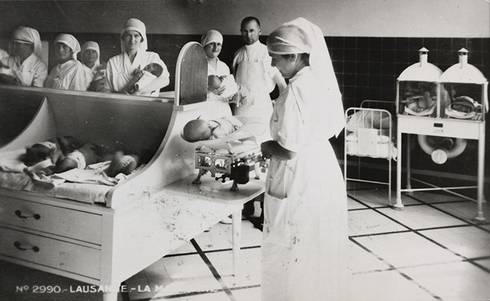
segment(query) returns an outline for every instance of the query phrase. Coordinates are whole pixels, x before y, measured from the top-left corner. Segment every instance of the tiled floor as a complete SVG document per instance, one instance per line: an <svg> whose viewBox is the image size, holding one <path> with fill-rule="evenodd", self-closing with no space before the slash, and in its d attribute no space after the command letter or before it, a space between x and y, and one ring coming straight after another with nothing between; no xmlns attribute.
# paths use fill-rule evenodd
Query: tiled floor
<svg viewBox="0 0 490 301"><path fill-rule="evenodd" d="M350 269L353 274L349 301L398 301L402 300L413 301L438 300L453 301L490 301L490 222L477 223L472 220L475 214L476 203L442 193L421 192L403 196L405 206L404 210L395 210L387 206L387 191L372 187L350 185L349 193ZM162 300L219 301L223 300L260 301L260 253L261 233L247 221L243 221L243 231L240 276L232 277L231 244L231 225L218 224L208 232L203 233L190 242L126 281L127 287L133 289L128 295L120 296L120 300ZM59 285L63 287L82 284L75 281L0 261L0 300L101 300L100 294L38 294L14 293L16 285ZM490 221L490 206L486 206L486 215Z"/></svg>

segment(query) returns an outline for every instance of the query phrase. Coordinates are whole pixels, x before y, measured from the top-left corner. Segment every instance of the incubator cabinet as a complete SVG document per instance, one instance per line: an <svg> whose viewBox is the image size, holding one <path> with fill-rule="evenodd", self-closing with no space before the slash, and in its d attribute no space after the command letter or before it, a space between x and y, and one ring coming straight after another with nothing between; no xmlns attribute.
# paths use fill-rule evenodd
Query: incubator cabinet
<svg viewBox="0 0 490 301"><path fill-rule="evenodd" d="M420 62L410 66L401 73L397 80L397 140L398 147L397 176L397 193L395 207L403 207L401 192L407 192L437 190L443 190L467 199L474 200L467 196L453 191L460 189L477 188L477 211L475 219L480 221L484 220L482 205L484 201L483 189L484 179L485 131L485 114L488 109L488 82L481 72L475 67L468 63L468 51L463 48L458 51L459 61L444 72L427 61L428 51L425 47L419 50ZM478 161L477 186L462 186L440 187L427 182L414 179L428 187L414 189L411 184L410 149L410 136L402 142L402 134L417 134L418 142L424 152L431 156L432 161L438 165L443 165L450 159L457 160L459 155L465 150L467 144L466 140L478 140ZM402 170L401 166L403 151L406 159L406 186L402 189L401 184Z"/></svg>

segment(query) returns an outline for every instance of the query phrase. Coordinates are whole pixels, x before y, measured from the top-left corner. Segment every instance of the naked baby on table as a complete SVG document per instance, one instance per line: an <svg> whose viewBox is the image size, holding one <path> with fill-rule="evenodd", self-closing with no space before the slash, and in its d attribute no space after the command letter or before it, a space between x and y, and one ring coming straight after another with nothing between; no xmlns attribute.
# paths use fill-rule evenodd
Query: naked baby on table
<svg viewBox="0 0 490 301"><path fill-rule="evenodd" d="M61 173L75 168L84 169L89 165L104 161L111 161L110 165L105 171L108 176L113 177L120 173L129 174L137 167L139 160L138 156L134 155L124 155L120 150L112 154L103 146L90 143L82 143L75 138L70 136L62 136L47 141L36 143L26 148L26 152L22 155L20 159L27 167L25 171L30 174L37 173L41 173L45 175L50 175L54 173Z"/></svg>

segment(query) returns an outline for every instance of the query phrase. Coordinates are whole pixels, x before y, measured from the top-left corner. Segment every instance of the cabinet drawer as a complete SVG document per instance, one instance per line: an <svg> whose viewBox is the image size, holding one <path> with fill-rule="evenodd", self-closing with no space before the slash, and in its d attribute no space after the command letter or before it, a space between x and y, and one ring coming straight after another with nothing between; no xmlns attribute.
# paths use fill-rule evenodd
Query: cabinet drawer
<svg viewBox="0 0 490 301"><path fill-rule="evenodd" d="M102 215L71 209L22 200L14 198L0 197L0 222L11 225L18 226L63 236L97 244L101 244L102 226Z"/></svg>
<svg viewBox="0 0 490 301"><path fill-rule="evenodd" d="M23 232L4 228L0 228L0 237L2 237L0 244L0 254L66 271L98 279L100 279L100 250L86 247L62 241Z"/></svg>

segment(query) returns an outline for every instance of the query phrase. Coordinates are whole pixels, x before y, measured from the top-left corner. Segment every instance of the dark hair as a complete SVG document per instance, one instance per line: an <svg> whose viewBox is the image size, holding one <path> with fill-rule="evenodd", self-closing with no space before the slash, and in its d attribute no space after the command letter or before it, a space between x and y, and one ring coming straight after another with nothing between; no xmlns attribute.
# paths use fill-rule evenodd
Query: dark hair
<svg viewBox="0 0 490 301"><path fill-rule="evenodd" d="M248 16L244 18L243 18L240 25L240 29L241 28L245 27L243 26L250 22L255 21L260 28L261 25L259 19L253 16Z"/></svg>

